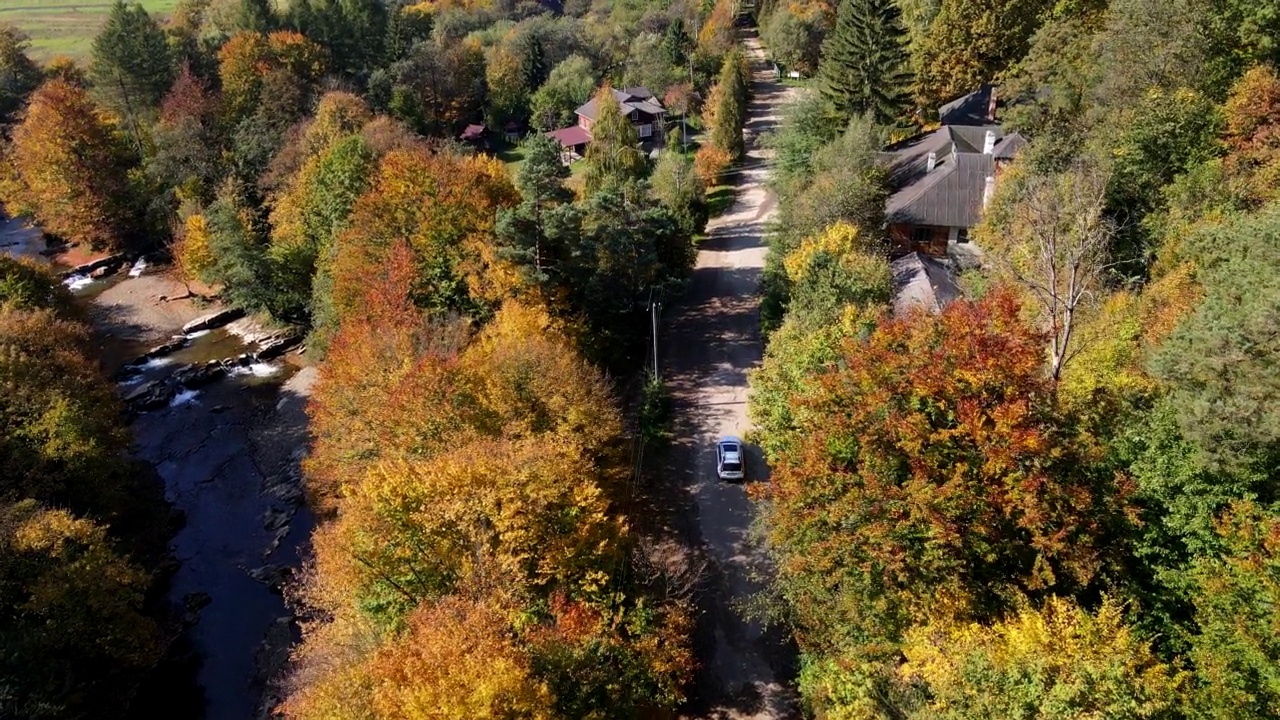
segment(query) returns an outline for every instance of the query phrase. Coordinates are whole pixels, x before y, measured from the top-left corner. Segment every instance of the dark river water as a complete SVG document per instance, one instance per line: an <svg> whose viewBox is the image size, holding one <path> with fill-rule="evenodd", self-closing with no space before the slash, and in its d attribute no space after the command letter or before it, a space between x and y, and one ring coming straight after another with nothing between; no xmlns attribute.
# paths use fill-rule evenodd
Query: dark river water
<svg viewBox="0 0 1280 720"><path fill-rule="evenodd" d="M180 392L166 407L140 414L132 423L136 456L152 464L163 481L167 500L184 515L184 523L170 543L178 565L168 592L175 609L203 607L180 644L199 658L194 674L173 671L174 686L148 690L168 697L143 699L140 706L165 708L167 717L237 720L263 716L269 677L278 672L296 630L278 586L299 563L314 522L301 497L299 462L306 446L305 400L316 371L279 360L236 369L229 377L194 391ZM190 344L171 355L144 365L120 384L122 395L146 380L160 379L185 364L235 357L251 349L241 337L224 328L189 335ZM66 270L41 252L45 246L40 233L18 220L0 218L0 253L34 258ZM66 283L87 309L104 290L153 269L143 263L133 271L98 280L72 278ZM145 339L108 335L103 357L136 357L149 349Z"/></svg>

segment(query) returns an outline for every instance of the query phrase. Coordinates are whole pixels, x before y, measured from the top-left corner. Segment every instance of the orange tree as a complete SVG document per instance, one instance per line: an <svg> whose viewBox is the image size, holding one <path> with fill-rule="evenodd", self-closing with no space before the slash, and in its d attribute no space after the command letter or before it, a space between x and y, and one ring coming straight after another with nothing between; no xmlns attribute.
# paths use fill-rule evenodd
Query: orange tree
<svg viewBox="0 0 1280 720"><path fill-rule="evenodd" d="M486 307L510 293L519 282L515 268L499 256L492 236L496 209L515 205L519 197L504 166L495 159L484 157L461 157L419 149L391 151L382 158L366 192L356 202L347 221L347 229L339 235L331 259L321 258L321 272L332 273L332 289L318 289L314 308L318 333L330 336L344 318L358 310L364 291L383 270L391 245L402 242L411 252L417 267L412 295L415 305L429 309L483 314Z"/></svg>
<svg viewBox="0 0 1280 720"><path fill-rule="evenodd" d="M108 248L120 248L140 224L129 172L136 161L113 122L96 107L82 88L54 78L40 87L32 96L22 122L13 131L10 153L10 172L2 190L9 212L31 214L46 231L70 241Z"/></svg>
<svg viewBox="0 0 1280 720"><path fill-rule="evenodd" d="M1103 566L1102 541L1125 496L1111 479L1086 471L1090 450L1076 442L1055 407L1045 371L1042 338L1019 321L1017 303L1007 291L997 290L979 302L957 302L935 317L922 312L883 322L865 341L847 340L836 364L793 401L798 440L781 455L766 497L769 537L779 556L781 591L798 611L800 641L811 651L883 641L894 643L903 626L921 615L981 619L1005 606L1011 593L1073 590L1089 583Z"/></svg>
<svg viewBox="0 0 1280 720"><path fill-rule="evenodd" d="M679 602L652 602L641 592L620 591L629 543L620 501L625 467L618 454L621 421L602 373L578 357L571 339L555 328L546 310L507 301L472 339L461 321L432 320L415 303L421 265L409 242L395 239L379 264L369 266L368 283L336 335L309 410L316 442L307 466L309 488L323 508L338 511L316 531L314 562L298 590L300 600L323 616L305 630L290 701L284 709L294 717L326 717L334 701L361 708L371 717L395 717L418 702L407 695L379 695L394 684L431 706L447 694L463 716L498 717L509 687L550 688L527 696L536 712L609 708L629 715L642 704L673 705L690 670L688 613ZM448 623L461 598L500 599L510 607L502 618L484 615L490 630L461 644L469 630L423 636L420 618ZM458 696L458 684L479 691L472 670L487 662L507 662L515 685L493 684L500 692ZM448 656L458 661L453 671L426 674L420 665Z"/></svg>

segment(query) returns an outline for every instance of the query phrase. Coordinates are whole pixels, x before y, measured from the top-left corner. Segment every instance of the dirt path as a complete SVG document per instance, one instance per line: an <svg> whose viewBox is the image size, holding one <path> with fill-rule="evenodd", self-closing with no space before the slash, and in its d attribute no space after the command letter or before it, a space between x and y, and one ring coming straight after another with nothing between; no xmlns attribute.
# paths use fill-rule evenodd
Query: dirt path
<svg viewBox="0 0 1280 720"><path fill-rule="evenodd" d="M688 289L663 338L667 351L662 373L673 396L676 421L672 462L691 498L689 511L697 516L690 531L697 533L713 567L699 640L703 671L689 711L693 717L751 719L799 717L794 696L787 684L794 675L794 653L780 628L769 632L743 617L740 605L759 589L759 579L770 571L764 553L747 537L754 510L741 485L718 482L714 468L714 441L724 434L744 435L749 426L746 414L747 371L759 364L763 353L759 330L759 284L767 249L762 236L777 199L766 188L765 152L756 142L761 132L771 129L790 93L772 79L772 72L755 37L745 39L753 72L753 99L748 111L748 161L737 176L736 201L728 213L711 220ZM750 479L764 480L768 470L756 454L748 469Z"/></svg>

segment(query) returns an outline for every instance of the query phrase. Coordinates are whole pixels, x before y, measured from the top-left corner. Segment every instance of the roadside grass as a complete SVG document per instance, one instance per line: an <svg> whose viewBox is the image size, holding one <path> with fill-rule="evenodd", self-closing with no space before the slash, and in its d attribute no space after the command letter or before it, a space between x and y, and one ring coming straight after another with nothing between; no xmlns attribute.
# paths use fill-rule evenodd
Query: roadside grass
<svg viewBox="0 0 1280 720"><path fill-rule="evenodd" d="M504 143L502 148L495 153L497 158L507 165L513 176L518 172L524 161L526 156L526 150L523 144L516 144Z"/></svg>
<svg viewBox="0 0 1280 720"><path fill-rule="evenodd" d="M16 26L31 37L32 43L30 54L37 61L44 62L58 55L65 55L78 59L87 58L91 50L92 41L109 14L113 3L100 0L94 3L80 0L0 0L0 22ZM173 13L178 0L133 0L158 19L162 19Z"/></svg>

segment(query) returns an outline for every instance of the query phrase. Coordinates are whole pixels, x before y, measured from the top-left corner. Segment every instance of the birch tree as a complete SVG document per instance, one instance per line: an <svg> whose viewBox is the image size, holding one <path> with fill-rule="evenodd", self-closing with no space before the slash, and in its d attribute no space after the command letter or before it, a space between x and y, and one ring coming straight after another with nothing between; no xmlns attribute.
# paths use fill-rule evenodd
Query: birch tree
<svg viewBox="0 0 1280 720"><path fill-rule="evenodd" d="M1079 165L1057 175L1030 175L1011 179L1011 191L1001 195L978 237L991 250L998 270L1025 288L1037 307L1040 321L1047 334L1051 376L1056 384L1066 365L1081 350L1074 334L1082 313L1097 301L1109 264L1109 249L1117 227L1104 212L1107 177L1100 169Z"/></svg>

